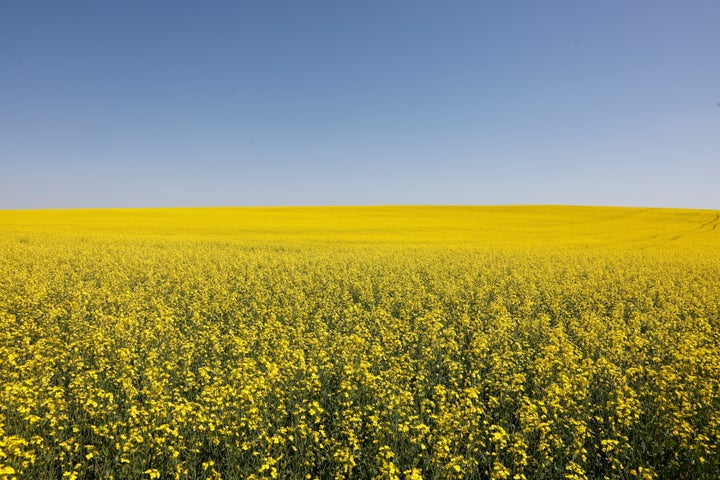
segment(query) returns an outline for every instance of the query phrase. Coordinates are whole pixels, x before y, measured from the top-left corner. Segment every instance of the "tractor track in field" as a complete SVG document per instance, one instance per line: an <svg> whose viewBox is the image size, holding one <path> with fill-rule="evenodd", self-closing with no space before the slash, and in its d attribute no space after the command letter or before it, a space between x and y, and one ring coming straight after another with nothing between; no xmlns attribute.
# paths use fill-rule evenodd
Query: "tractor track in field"
<svg viewBox="0 0 720 480"><path fill-rule="evenodd" d="M720 222L720 214L717 214L714 219L701 225L700 229L702 229L708 226L712 225L712 226L711 230L715 230L715 229L718 225L719 220Z"/></svg>
<svg viewBox="0 0 720 480"><path fill-rule="evenodd" d="M677 235L668 239L666 243L669 243L692 234L701 232L707 227L712 226L709 231L713 231L717 228L720 223L720 214L716 214L713 219L705 223L701 224L699 228L688 232Z"/></svg>

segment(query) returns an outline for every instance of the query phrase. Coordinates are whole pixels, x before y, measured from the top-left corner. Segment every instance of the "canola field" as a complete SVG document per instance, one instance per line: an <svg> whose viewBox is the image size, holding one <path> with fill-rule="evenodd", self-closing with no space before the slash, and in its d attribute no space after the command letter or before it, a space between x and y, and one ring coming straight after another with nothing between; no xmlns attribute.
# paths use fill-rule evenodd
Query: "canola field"
<svg viewBox="0 0 720 480"><path fill-rule="evenodd" d="M709 210L526 206L522 207L359 207L0 211L0 479L633 479L718 479L720 469L720 212Z"/></svg>

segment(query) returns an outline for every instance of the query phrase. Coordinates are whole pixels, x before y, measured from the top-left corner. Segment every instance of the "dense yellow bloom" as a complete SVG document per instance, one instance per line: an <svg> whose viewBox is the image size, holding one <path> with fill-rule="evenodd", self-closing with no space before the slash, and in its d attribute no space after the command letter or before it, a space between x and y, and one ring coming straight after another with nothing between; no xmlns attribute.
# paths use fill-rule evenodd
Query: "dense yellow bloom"
<svg viewBox="0 0 720 480"><path fill-rule="evenodd" d="M562 207L336 207L0 212L0 478L231 479L454 478L720 478L720 215L717 211Z"/></svg>

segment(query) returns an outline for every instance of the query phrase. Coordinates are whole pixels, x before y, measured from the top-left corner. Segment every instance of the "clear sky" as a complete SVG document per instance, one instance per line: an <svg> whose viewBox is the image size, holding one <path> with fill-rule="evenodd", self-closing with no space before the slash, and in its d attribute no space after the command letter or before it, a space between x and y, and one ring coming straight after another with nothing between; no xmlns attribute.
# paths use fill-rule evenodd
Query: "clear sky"
<svg viewBox="0 0 720 480"><path fill-rule="evenodd" d="M720 208L720 2L715 0L521 1L161 1L56 1L10 0L0 2L0 209L45 208L243 205L445 204L585 204Z"/></svg>

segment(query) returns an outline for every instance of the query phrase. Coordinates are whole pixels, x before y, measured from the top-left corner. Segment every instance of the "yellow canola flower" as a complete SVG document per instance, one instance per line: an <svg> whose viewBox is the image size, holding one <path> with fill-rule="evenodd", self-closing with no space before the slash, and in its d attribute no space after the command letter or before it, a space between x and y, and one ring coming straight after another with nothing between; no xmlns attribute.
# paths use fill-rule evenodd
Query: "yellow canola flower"
<svg viewBox="0 0 720 480"><path fill-rule="evenodd" d="M482 207L338 207L16 211L0 211L0 479L42 478L63 473L63 478L458 478L716 478L720 468L720 338L717 334L720 291L720 212L709 210L534 206Z"/></svg>

